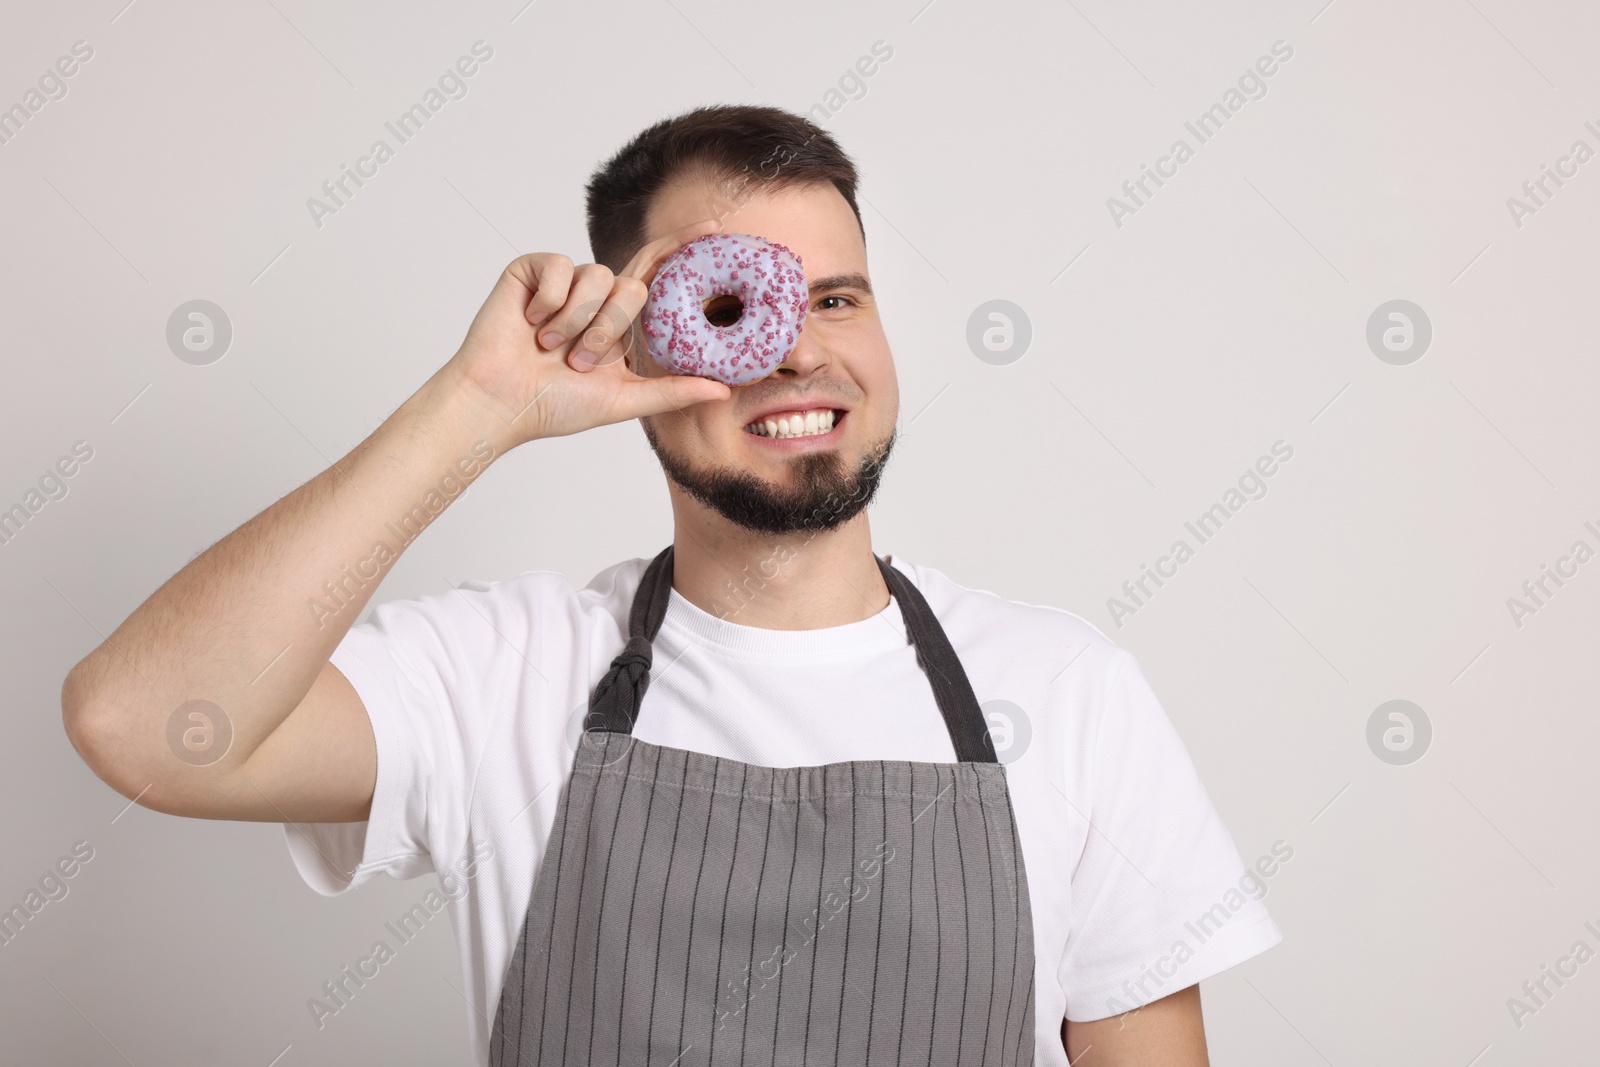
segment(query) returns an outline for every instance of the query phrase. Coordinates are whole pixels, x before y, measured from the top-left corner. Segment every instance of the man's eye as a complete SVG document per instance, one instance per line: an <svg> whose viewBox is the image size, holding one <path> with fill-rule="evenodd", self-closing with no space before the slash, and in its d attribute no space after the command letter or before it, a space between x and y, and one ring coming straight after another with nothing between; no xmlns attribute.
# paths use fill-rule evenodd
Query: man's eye
<svg viewBox="0 0 1600 1067"><path fill-rule="evenodd" d="M840 295L831 295L822 298L819 302L819 306L824 304L828 301L844 301L853 303L848 297ZM834 308L828 307L823 307L822 310L831 310Z"/></svg>

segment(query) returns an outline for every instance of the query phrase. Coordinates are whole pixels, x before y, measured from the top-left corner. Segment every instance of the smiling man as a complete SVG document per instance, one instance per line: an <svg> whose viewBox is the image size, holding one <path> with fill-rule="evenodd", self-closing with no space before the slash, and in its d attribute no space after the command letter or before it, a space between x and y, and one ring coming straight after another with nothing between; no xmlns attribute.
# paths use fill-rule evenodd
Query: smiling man
<svg viewBox="0 0 1600 1067"><path fill-rule="evenodd" d="M150 809L193 817L284 822L294 864L316 892L342 894L382 872L401 879L438 871L459 945L476 1062L494 1064L1012 1064L1193 1067L1207 1062L1197 983L1270 947L1281 937L1137 661L1077 614L966 588L931 566L873 550L867 511L893 448L900 403L895 363L873 293L852 163L828 133L778 108L702 107L645 129L597 171L587 189L593 264L535 252L508 265L450 360L351 454L217 543L168 581L67 677L62 704L71 741L103 780ZM378 583L351 577L351 560L394 565L396 518L437 515L486 464L518 446L637 418L666 475L674 524L671 544L605 568L581 589L552 569L378 606L367 624L350 626ZM770 376L739 386L668 372L647 357L638 318L660 263L688 241L715 232L757 235L795 251L810 283L808 312L794 348ZM551 502L538 520L584 536L588 515L576 502ZM336 981L306 1003L313 1020L342 1009L356 990ZM197 713L219 731L182 730ZM334 593L338 612L306 605Z"/></svg>

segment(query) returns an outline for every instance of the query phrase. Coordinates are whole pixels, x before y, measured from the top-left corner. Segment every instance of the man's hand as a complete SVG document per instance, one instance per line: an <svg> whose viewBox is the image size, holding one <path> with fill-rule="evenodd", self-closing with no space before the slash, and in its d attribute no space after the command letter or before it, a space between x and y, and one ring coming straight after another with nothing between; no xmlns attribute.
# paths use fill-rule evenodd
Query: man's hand
<svg viewBox="0 0 1600 1067"><path fill-rule="evenodd" d="M1198 985L1193 985L1126 1013L1093 1022L1063 1022L1063 1039L1072 1067L1210 1067L1205 1040Z"/></svg>
<svg viewBox="0 0 1600 1067"><path fill-rule="evenodd" d="M632 327L647 298L649 285L663 260L687 242L720 229L720 221L710 218L644 245L619 275L600 263L575 266L569 257L555 253L532 253L511 261L473 321L461 348L443 370L489 401L501 426L487 428L500 435L501 452L529 440L574 434L593 427L730 397L729 386L709 378L681 375L639 376L629 368L627 358L643 337Z"/></svg>
<svg viewBox="0 0 1600 1067"><path fill-rule="evenodd" d="M621 274L549 252L521 256L507 267L471 325L461 349L375 431L342 460L235 530L174 575L67 675L62 688L63 725L74 747L102 780L148 808L185 816L239 820L331 822L368 819L377 773L375 740L368 712L350 682L328 660L406 545L391 530L425 526L490 464L518 444L730 396L730 386L705 377L632 374L623 358L636 337L632 326L661 262L683 244L721 226L709 219L645 245ZM189 751L190 734L216 740L216 751Z"/></svg>

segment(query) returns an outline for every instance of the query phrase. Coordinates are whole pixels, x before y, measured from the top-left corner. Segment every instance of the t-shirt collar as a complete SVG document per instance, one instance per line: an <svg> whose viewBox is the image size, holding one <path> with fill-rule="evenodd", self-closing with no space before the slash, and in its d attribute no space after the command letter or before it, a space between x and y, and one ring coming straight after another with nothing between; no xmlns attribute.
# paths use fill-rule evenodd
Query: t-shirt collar
<svg viewBox="0 0 1600 1067"><path fill-rule="evenodd" d="M863 658L906 646L909 640L899 602L892 597L884 610L861 620L837 626L798 630L776 629L738 623L741 601L726 599L721 614L708 613L672 588L662 630L669 630L726 653L765 660L794 662L841 658Z"/></svg>

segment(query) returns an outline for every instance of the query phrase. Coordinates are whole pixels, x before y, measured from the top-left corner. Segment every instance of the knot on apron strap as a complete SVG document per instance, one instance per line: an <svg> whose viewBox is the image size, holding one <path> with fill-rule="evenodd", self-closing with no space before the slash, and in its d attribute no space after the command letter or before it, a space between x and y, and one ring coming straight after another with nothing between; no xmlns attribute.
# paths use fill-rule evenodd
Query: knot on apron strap
<svg viewBox="0 0 1600 1067"><path fill-rule="evenodd" d="M640 705L649 683L652 658L652 645L650 639L642 636L634 636L629 638L622 652L613 660L610 668L598 684L591 699L585 729L630 734Z"/></svg>

